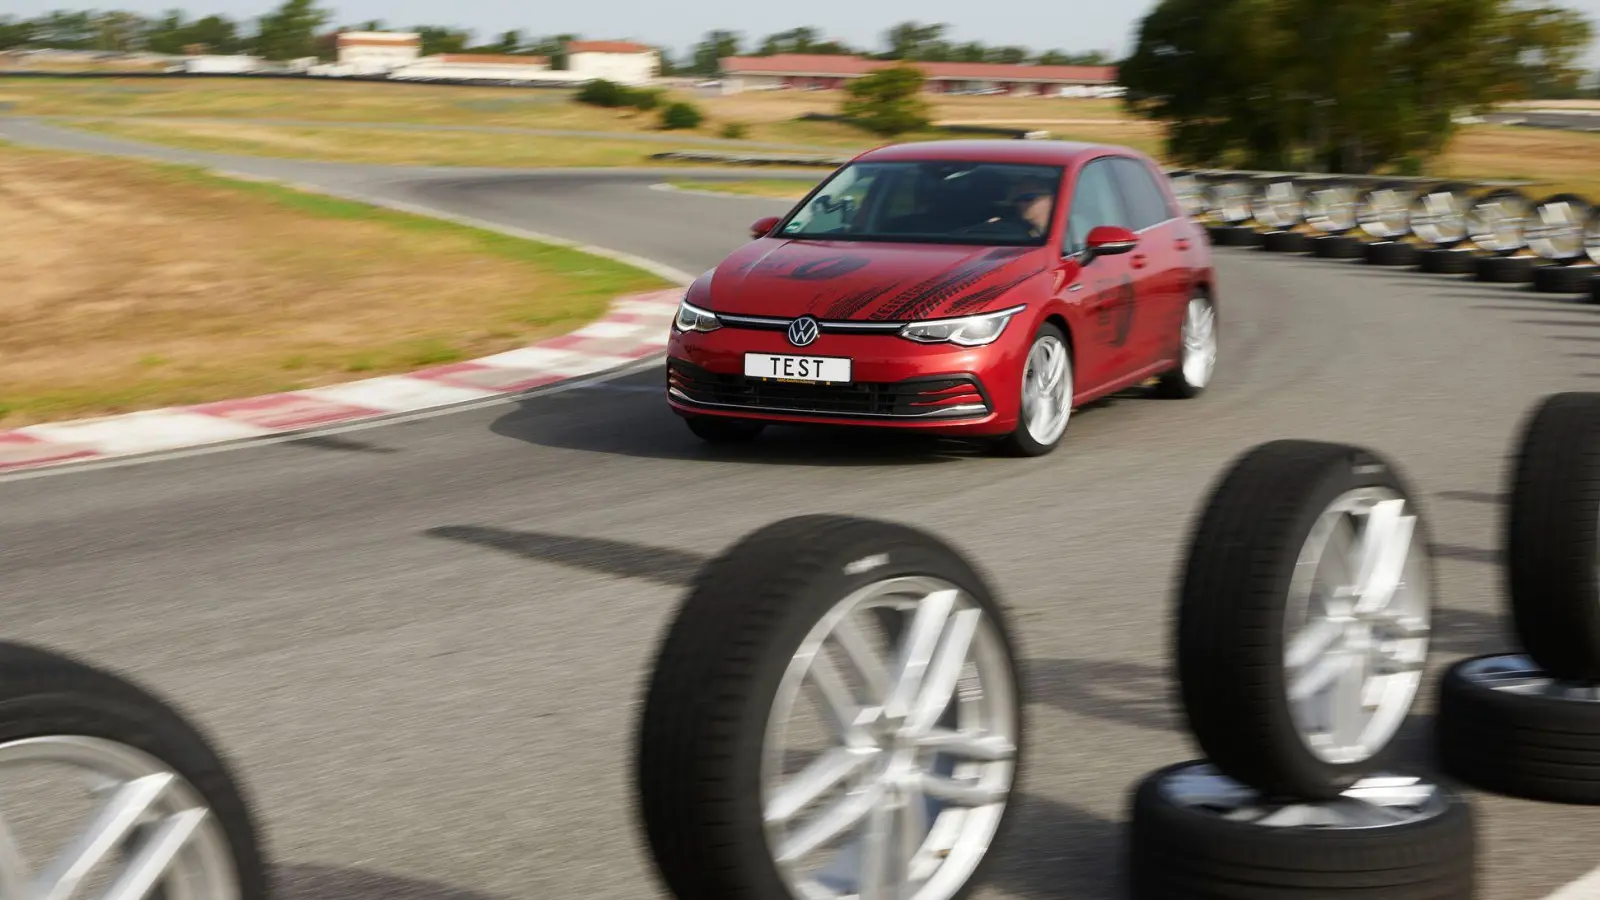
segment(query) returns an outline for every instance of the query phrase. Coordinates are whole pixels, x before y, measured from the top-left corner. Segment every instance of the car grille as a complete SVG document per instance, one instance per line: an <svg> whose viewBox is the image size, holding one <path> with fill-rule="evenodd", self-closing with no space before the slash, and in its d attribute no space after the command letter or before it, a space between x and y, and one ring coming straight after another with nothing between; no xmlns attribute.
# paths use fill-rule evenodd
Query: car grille
<svg viewBox="0 0 1600 900"><path fill-rule="evenodd" d="M807 415L876 418L968 418L986 415L990 408L981 387L971 376L950 376L894 382L859 382L848 385L814 385L764 381L734 374L715 373L674 359L667 366L668 387L682 400L699 405Z"/></svg>

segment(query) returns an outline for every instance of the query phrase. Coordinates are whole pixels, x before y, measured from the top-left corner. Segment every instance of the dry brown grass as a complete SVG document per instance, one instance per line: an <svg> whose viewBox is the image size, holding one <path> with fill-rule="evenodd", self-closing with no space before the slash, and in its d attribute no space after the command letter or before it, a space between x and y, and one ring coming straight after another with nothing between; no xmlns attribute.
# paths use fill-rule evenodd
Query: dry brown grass
<svg viewBox="0 0 1600 900"><path fill-rule="evenodd" d="M583 166L624 166L648 164L651 153L704 146L688 142L681 146L640 141L607 141L576 137L553 137L471 132L418 132L397 130L274 126L244 123L149 120L122 120L76 123L74 127L125 138L211 152L360 163L438 166L550 167Z"/></svg>
<svg viewBox="0 0 1600 900"><path fill-rule="evenodd" d="M657 127L656 114L596 108L573 102L571 89L510 89L313 81L217 79L128 80L0 79L0 102L13 102L17 114L34 115L252 118L502 126L593 131L645 132ZM668 99L694 101L708 116L698 135L715 138L725 124L739 122L749 127L748 140L815 143L828 147L855 136L847 130L808 122L796 129L794 120L807 112L836 113L843 95L836 91L769 91L722 95L679 89L668 92ZM938 97L931 102L934 120L948 124L1000 120L1019 124L1115 121L1124 117L1116 101L1060 98Z"/></svg>
<svg viewBox="0 0 1600 900"><path fill-rule="evenodd" d="M670 178L666 182L680 189L757 196L778 199L799 200L817 183L794 180L758 179L731 181L698 181L690 179ZM820 174L817 181L822 180Z"/></svg>
<svg viewBox="0 0 1600 900"><path fill-rule="evenodd" d="M1450 177L1525 179L1544 183L1528 190L1532 193L1576 192L1600 201L1600 134L1502 126L1470 126L1462 129L1445 156L1435 168L1442 174Z"/></svg>
<svg viewBox="0 0 1600 900"><path fill-rule="evenodd" d="M6 272L6 289L0 292L0 422L5 426L308 387L497 352L576 327L602 312L615 294L663 286L657 279L606 261L443 223L256 184L226 181L189 170L114 159L25 150L0 144L0 271Z"/></svg>

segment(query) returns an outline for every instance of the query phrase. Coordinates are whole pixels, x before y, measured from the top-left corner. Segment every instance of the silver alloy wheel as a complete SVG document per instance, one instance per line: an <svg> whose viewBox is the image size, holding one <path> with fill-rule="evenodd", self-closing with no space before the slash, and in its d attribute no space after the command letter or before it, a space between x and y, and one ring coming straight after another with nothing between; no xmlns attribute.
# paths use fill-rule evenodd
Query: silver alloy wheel
<svg viewBox="0 0 1600 900"><path fill-rule="evenodd" d="M1212 765L1201 763L1174 771L1161 783L1160 789L1175 805L1208 812L1231 821L1263 827L1335 829L1353 829L1392 826L1438 816L1446 810L1449 800L1435 785L1415 776L1377 774L1357 782L1334 800L1314 803L1271 801L1249 787L1220 773Z"/></svg>
<svg viewBox="0 0 1600 900"><path fill-rule="evenodd" d="M92 796L100 798L98 810L70 841L35 871L22 848L28 844L0 817L0 895L9 900L58 900L99 885L102 900L141 900L164 888L165 900L228 900L242 896L233 856L223 828L194 787L161 761L133 747L95 737L64 735L21 739L0 744L0 771L26 765L72 772Z"/></svg>
<svg viewBox="0 0 1600 900"><path fill-rule="evenodd" d="M1218 341L1215 328L1216 316L1212 305L1205 297L1193 297L1187 306L1182 331L1182 369L1185 380L1192 387L1203 388L1207 385L1214 370L1218 354Z"/></svg>
<svg viewBox="0 0 1600 900"><path fill-rule="evenodd" d="M947 900L963 888L989 849L1012 791L1019 731L1012 663L997 625L967 593L940 579L918 575L873 583L842 599L808 632L782 678L769 716L762 756L762 803L769 850L792 895L805 900ZM789 742L804 697L817 711L824 749L813 753L797 774L785 777L796 751ZM898 639L882 626L897 620Z"/></svg>
<svg viewBox="0 0 1600 900"><path fill-rule="evenodd" d="M1072 371L1065 344L1053 334L1046 334L1035 341L1027 357L1022 386L1022 415L1028 435L1041 445L1048 446L1059 440L1066 427L1071 413L1073 391Z"/></svg>
<svg viewBox="0 0 1600 900"><path fill-rule="evenodd" d="M1554 700L1577 702L1600 702L1600 684L1556 680L1525 655L1514 654L1489 657L1469 661L1461 666L1460 673L1463 678L1489 689L1525 696L1534 696Z"/></svg>
<svg viewBox="0 0 1600 900"><path fill-rule="evenodd" d="M1301 549L1291 581L1284 621L1284 674L1291 716L1302 741L1317 759L1330 764L1353 764L1370 758L1387 744L1406 718L1420 686L1431 634L1431 601L1425 567L1426 553L1406 498L1387 488L1368 487L1351 490L1335 500L1318 518Z"/></svg>

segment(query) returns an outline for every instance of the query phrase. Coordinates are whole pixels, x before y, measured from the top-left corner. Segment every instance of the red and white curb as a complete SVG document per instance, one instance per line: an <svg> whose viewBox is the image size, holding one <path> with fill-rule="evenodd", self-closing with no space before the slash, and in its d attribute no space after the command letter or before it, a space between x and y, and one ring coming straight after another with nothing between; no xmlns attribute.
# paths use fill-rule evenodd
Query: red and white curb
<svg viewBox="0 0 1600 900"><path fill-rule="evenodd" d="M507 396L597 374L663 353L681 290L672 289L616 299L605 317L575 331L530 346L474 360L412 372L290 392L82 420L34 425L0 433L0 473L94 460L162 452L280 435Z"/></svg>

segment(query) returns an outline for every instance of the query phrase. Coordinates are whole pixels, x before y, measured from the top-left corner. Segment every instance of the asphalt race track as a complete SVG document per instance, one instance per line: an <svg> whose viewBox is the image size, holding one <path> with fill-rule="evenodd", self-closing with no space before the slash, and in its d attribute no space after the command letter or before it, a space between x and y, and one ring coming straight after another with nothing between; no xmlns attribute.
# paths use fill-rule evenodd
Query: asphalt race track
<svg viewBox="0 0 1600 900"><path fill-rule="evenodd" d="M288 443L0 483L0 554L8 636L45 642L130 671L180 700L230 749L264 807L273 853L287 865L283 896L300 900L483 900L489 898L658 898L632 830L626 759L643 668L685 582L699 563L747 531L784 515L825 511L883 516L928 526L976 555L1013 606L1031 676L1032 761L1008 857L981 898L1114 899L1126 790L1146 771L1194 754L1177 725L1166 673L1168 589L1191 513L1221 466L1251 444L1284 436L1363 442L1399 461L1422 494L1440 553L1441 610L1433 665L1504 646L1495 548L1504 457L1522 413L1547 391L1600 388L1600 314L1516 289L1345 263L1219 250L1223 352L1214 389L1197 402L1123 397L1077 414L1058 453L1032 462L971 456L953 446L775 431L747 451L712 451L693 438L664 405L659 365L592 387L453 414ZM417 172L235 159L227 167L345 186L636 253L697 274L742 240L748 223L783 203L656 192L648 174ZM1600 864L1600 821L1591 810L1482 797L1485 900L1537 900ZM0 137L126 151L128 144L0 120Z"/></svg>

